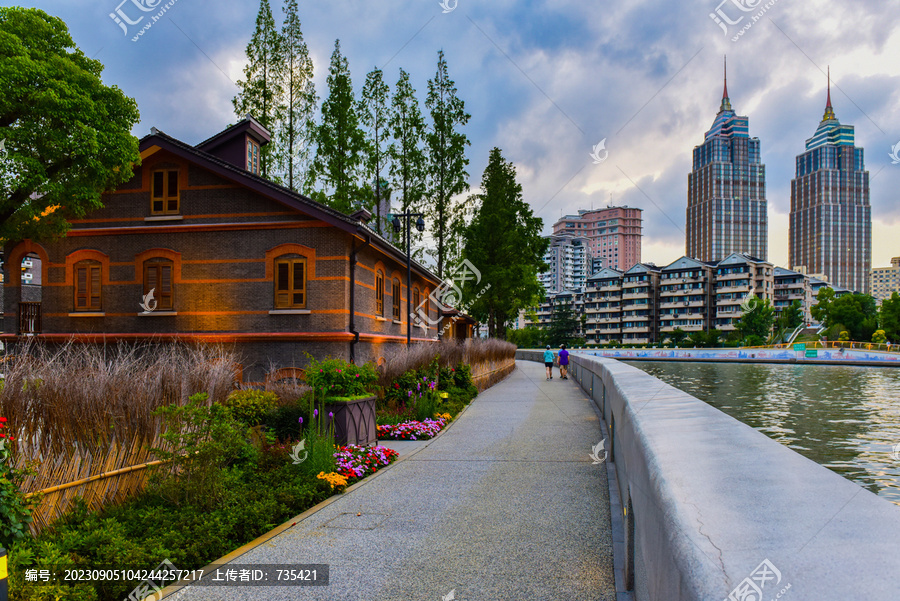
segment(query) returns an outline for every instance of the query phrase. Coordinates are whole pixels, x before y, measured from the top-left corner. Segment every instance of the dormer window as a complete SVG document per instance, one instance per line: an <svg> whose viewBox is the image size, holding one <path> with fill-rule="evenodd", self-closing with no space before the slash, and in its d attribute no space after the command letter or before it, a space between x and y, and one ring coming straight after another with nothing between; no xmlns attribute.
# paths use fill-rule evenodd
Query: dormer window
<svg viewBox="0 0 900 601"><path fill-rule="evenodd" d="M151 214L156 215L178 214L180 210L179 195L178 170L158 170L152 172L151 210Z"/></svg>
<svg viewBox="0 0 900 601"><path fill-rule="evenodd" d="M260 146L256 142L249 138L247 140L247 162L246 169L251 173L258 175L260 174Z"/></svg>

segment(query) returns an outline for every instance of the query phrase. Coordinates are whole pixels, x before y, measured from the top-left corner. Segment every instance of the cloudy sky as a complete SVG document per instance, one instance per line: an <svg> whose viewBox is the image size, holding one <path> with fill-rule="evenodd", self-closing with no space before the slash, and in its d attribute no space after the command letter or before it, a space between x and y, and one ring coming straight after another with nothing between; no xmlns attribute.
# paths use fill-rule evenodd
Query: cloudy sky
<svg viewBox="0 0 900 601"><path fill-rule="evenodd" d="M612 203L644 208L643 260L664 264L683 255L687 181L693 147L701 142L720 105L723 57L728 54L730 96L735 110L750 117L750 134L761 139L769 205L769 260L786 266L790 185L796 158L822 118L826 92L826 66L831 65L834 106L839 120L856 126L857 144L865 148L874 224L873 265L885 265L900 252L900 167L888 156L900 137L900 1L889 0L681 0L667 3L661 0L444 0L443 7L438 0L300 0L302 26L315 63L317 91L323 97L328 62L336 37L341 39L357 92L369 70L379 65L393 86L401 67L409 71L422 100L428 79L434 75L437 51L443 48L454 80L472 118L465 130L471 140L469 182L476 187L493 145L516 164L527 201L544 220L546 233L561 214ZM83 52L107 65L103 79L137 100L142 118L133 133L141 138L154 126L188 143L197 143L235 121L232 106L259 4L254 0L175 0L164 16L133 43L130 38L145 21L124 31L109 17L118 7L133 20L142 14L133 3L156 6L157 0L48 0L24 3L63 18ZM590 155L593 146L605 138L608 159L595 165ZM282 16L280 0L271 0L278 21Z"/></svg>

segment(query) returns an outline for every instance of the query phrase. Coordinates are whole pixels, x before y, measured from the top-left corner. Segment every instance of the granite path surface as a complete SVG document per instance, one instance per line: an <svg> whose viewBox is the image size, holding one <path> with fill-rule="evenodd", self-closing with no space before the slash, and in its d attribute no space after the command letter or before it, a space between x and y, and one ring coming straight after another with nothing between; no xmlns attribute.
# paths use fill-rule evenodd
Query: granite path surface
<svg viewBox="0 0 900 601"><path fill-rule="evenodd" d="M515 371L505 380L482 393L436 440L418 443L400 443L401 460L282 533L234 560L231 564L278 564L285 569L297 564L328 564L329 586L189 586L166 598L172 600L204 600L455 601L537 600L615 601L607 464L594 464L589 453L601 438L600 422L589 400L573 381L545 380L543 365L519 360Z"/></svg>

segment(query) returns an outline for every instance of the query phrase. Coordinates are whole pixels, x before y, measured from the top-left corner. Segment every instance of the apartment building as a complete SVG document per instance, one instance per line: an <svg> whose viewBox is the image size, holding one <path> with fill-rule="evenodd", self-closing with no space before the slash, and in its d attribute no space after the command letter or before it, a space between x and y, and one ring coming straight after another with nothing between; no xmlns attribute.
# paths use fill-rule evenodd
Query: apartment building
<svg viewBox="0 0 900 601"><path fill-rule="evenodd" d="M642 225L642 209L625 206L617 207L612 206L605 208L593 210L579 210L577 215L566 215L553 225L553 235L564 235L588 238L588 246L591 257L604 260L602 265L623 271L641 261Z"/></svg>
<svg viewBox="0 0 900 601"><path fill-rule="evenodd" d="M622 342L626 344L644 344L656 341L658 334L658 295L661 270L654 264L637 263L624 274L622 285L621 322Z"/></svg>
<svg viewBox="0 0 900 601"><path fill-rule="evenodd" d="M773 304L777 317L797 300L800 304L802 313L805 324L812 321L810 310L815 300L810 278L798 272L776 266L773 271L775 291Z"/></svg>
<svg viewBox="0 0 900 601"><path fill-rule="evenodd" d="M604 268L590 277L585 295L586 335L589 344L607 344L614 341L622 342L622 302L624 273L611 268Z"/></svg>
<svg viewBox="0 0 900 601"><path fill-rule="evenodd" d="M553 235L546 237L550 240L550 244L543 261L548 265L548 270L539 275L539 279L547 294L579 289L583 289L586 285L586 281L591 267L591 260L589 248L590 241L586 238L569 235Z"/></svg>
<svg viewBox="0 0 900 601"><path fill-rule="evenodd" d="M774 301L774 266L770 263L742 253L734 253L716 265L715 280L715 327L724 332L736 330L736 325L748 307L747 302L754 296L761 301Z"/></svg>
<svg viewBox="0 0 900 601"><path fill-rule="evenodd" d="M664 338L677 328L687 332L706 331L713 327L714 301L713 289L716 263L701 261L685 256L661 269L659 295L659 337Z"/></svg>
<svg viewBox="0 0 900 601"><path fill-rule="evenodd" d="M891 267L879 268L872 269L870 275L870 288L873 297L879 302L891 297L894 292L900 292L900 257L896 257L891 259Z"/></svg>

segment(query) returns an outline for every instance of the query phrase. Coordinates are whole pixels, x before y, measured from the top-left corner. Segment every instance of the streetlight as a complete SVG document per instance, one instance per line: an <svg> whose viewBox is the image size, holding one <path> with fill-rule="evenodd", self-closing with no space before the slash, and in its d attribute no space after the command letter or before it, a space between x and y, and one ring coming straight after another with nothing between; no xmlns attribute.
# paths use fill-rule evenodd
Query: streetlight
<svg viewBox="0 0 900 601"><path fill-rule="evenodd" d="M421 213L416 213L406 212L392 215L392 223L395 233L400 233L402 227L401 218L405 219L405 232L406 248L407 270L407 345L409 346L411 342L411 325L412 321L411 316L411 274L410 221L412 217L418 217L415 223L417 231L422 232L425 230L425 222Z"/></svg>

